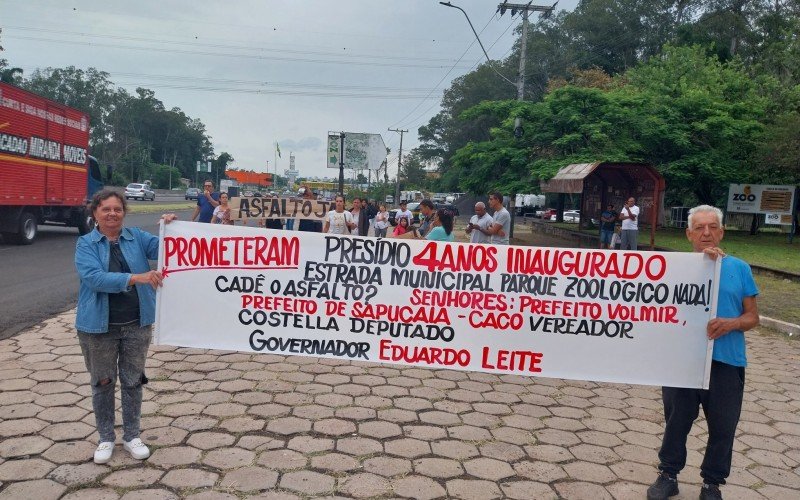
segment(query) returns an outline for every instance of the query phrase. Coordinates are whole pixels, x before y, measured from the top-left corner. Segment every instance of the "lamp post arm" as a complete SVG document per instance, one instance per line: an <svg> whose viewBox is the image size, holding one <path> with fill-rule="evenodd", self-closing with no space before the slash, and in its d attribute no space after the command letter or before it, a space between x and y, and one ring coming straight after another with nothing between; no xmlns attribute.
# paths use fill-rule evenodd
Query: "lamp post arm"
<svg viewBox="0 0 800 500"><path fill-rule="evenodd" d="M486 58L489 65L497 75L510 84L517 87L517 83L513 82L501 74L491 63L493 62L488 55L474 27L469 18L467 13L461 8L455 5L450 2L446 2L440 1L439 3L442 5L460 10L465 16Z"/></svg>

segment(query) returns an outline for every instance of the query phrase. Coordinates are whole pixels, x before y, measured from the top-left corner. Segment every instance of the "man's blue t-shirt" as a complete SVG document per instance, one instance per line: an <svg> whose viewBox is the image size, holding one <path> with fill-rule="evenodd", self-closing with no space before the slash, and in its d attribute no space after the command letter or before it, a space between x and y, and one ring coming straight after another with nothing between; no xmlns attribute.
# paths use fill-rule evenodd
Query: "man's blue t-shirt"
<svg viewBox="0 0 800 500"><path fill-rule="evenodd" d="M720 285L717 312L717 318L738 318L744 311L742 302L744 298L757 296L759 292L752 275L750 267L746 262L731 256L726 256L722 259L720 278ZM714 340L712 359L721 362L735 366L743 367L747 365L744 332L740 330L734 330Z"/></svg>
<svg viewBox="0 0 800 500"><path fill-rule="evenodd" d="M204 193L201 193L198 197L196 205L200 207L200 211L197 219L199 222L210 223L212 218L215 207L208 201ZM218 192L214 192L210 195L215 201L219 201L220 193Z"/></svg>
<svg viewBox="0 0 800 500"><path fill-rule="evenodd" d="M606 210L601 213L601 218L610 218L615 219L609 222L601 221L601 229L605 231L615 231L616 220L618 215L616 211L612 210Z"/></svg>

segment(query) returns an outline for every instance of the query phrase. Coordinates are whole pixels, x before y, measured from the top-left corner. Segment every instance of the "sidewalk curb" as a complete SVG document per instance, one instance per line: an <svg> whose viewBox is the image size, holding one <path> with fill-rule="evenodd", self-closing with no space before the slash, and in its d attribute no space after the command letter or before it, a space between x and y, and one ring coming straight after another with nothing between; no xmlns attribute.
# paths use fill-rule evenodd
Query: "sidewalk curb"
<svg viewBox="0 0 800 500"><path fill-rule="evenodd" d="M800 325L795 324L771 318L764 316L760 316L760 323L761 325L781 332L790 337L795 336L800 336Z"/></svg>

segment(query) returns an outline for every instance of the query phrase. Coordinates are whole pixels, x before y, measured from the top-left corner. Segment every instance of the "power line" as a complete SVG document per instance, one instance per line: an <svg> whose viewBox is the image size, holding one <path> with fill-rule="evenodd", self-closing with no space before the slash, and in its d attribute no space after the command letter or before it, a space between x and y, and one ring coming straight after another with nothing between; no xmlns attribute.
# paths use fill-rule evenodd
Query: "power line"
<svg viewBox="0 0 800 500"><path fill-rule="evenodd" d="M345 53L329 51L316 51L281 48L273 48L261 46L252 46L237 44L214 44L197 40L187 41L173 40L136 36L127 36L115 34L102 34L19 26L7 26L5 29L13 33L14 30L43 33L76 36L82 39L93 38L140 42L154 44L159 46L168 45L245 50L243 51L276 52L292 54L343 57L360 57L386 59L386 54L372 54L352 51ZM448 64L454 61L450 58L440 58L401 56L392 56L392 60L426 61Z"/></svg>
<svg viewBox="0 0 800 500"><path fill-rule="evenodd" d="M189 81L193 82L202 81L205 83L215 83L235 85L249 85L277 87L333 89L348 90L389 91L396 92L427 92L432 90L428 88L390 87L359 85L343 85L276 81L268 80L246 80L234 79L214 78L180 75L167 75L123 72L108 73L113 77L116 76L162 80Z"/></svg>
<svg viewBox="0 0 800 500"><path fill-rule="evenodd" d="M475 43L475 40L473 40L464 52L439 81L436 85L427 96L402 118L396 121L392 126L397 126L397 124L402 122L417 110L421 106L425 99L428 99L432 93L436 90L453 70L456 66L466 55ZM480 33L482 33L494 18L493 14L482 29Z"/></svg>
<svg viewBox="0 0 800 500"><path fill-rule="evenodd" d="M337 60L285 57L271 55L242 54L226 52L220 52L198 51L158 47L157 51L178 54L203 56L226 57L260 60L326 64L341 64L345 63L349 65L388 67L444 69L445 65L400 63L394 62L367 61L350 59L346 60ZM6 39L16 39L78 45L94 47L100 47L153 52L154 47L147 47L87 41L57 39L18 35L5 36ZM458 64L460 58L453 67Z"/></svg>
<svg viewBox="0 0 800 500"><path fill-rule="evenodd" d="M306 96L352 98L397 100L416 99L424 99L431 98L421 95L374 94L360 93L349 93L337 92L277 90L263 88L259 89L238 88L205 86L195 85L184 85L165 83L151 82L146 84L149 87L167 89L202 91L235 94L253 94L276 95ZM126 86L141 86L145 84L141 81L117 81L116 84Z"/></svg>

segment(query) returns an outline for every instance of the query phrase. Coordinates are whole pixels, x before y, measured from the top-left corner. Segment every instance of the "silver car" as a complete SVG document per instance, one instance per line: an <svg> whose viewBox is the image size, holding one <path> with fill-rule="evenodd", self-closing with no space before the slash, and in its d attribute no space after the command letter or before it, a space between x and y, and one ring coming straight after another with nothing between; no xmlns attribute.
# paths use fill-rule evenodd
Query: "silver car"
<svg viewBox="0 0 800 500"><path fill-rule="evenodd" d="M155 194L153 190L146 184L135 183L131 183L126 187L124 196L127 200L132 198L142 200L146 200L148 199L152 201L155 199Z"/></svg>

